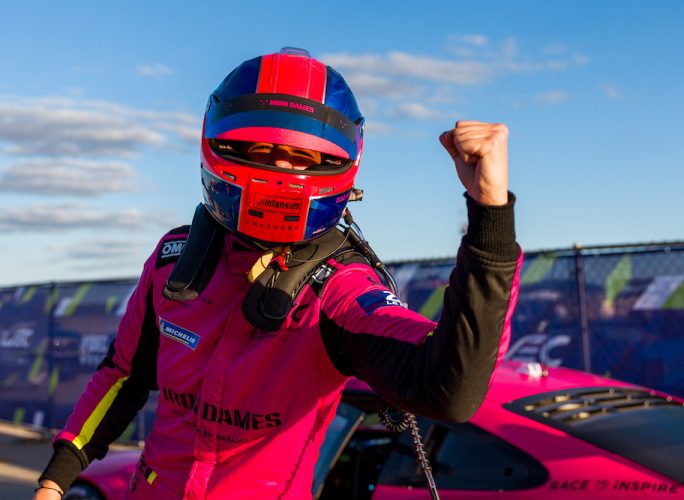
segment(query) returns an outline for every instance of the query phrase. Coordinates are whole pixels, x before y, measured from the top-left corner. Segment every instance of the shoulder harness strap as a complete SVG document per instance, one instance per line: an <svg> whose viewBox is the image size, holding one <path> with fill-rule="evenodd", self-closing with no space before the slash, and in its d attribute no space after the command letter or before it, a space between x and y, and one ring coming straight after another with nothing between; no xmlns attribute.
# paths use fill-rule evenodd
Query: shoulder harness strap
<svg viewBox="0 0 684 500"><path fill-rule="evenodd" d="M329 258L341 263L364 262L382 272L382 264L367 243L350 226L344 230L334 229L310 242L297 246L287 257L287 271L282 271L274 261L262 272L252 284L242 304L242 310L245 317L254 327L264 331L275 331L281 328L301 290L311 280L315 293L320 294L326 281L335 271L326 262ZM204 290L216 269L221 255L225 231L207 211L203 204L199 204L195 212L185 248L169 277L163 291L164 295L169 299L182 302L194 299Z"/></svg>
<svg viewBox="0 0 684 500"><path fill-rule="evenodd" d="M348 231L334 229L311 242L296 247L287 259L288 271L282 271L277 264L272 263L259 275L250 288L243 302L242 309L245 318L258 329L266 331L275 331L279 329L287 317L297 297L307 282L313 279L315 284L322 284L334 271L325 263L329 258L346 262L357 259L366 262L351 244Z"/></svg>
<svg viewBox="0 0 684 500"><path fill-rule="evenodd" d="M186 245L180 257L168 279L163 291L164 295L169 299L182 302L196 298L204 289L211 279L220 259L224 236L224 230L207 211L203 204L199 204L195 210Z"/></svg>

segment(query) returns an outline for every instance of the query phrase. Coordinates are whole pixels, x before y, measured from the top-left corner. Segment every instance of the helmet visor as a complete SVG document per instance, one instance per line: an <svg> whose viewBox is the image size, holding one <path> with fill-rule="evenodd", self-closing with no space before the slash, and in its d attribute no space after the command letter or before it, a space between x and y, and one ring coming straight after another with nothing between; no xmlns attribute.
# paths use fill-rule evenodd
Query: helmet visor
<svg viewBox="0 0 684 500"><path fill-rule="evenodd" d="M309 149L285 144L276 144L265 142L232 141L213 139L209 139L209 145L215 154L226 160L246 165L270 170L308 175L329 175L341 173L349 169L354 164L351 160Z"/></svg>

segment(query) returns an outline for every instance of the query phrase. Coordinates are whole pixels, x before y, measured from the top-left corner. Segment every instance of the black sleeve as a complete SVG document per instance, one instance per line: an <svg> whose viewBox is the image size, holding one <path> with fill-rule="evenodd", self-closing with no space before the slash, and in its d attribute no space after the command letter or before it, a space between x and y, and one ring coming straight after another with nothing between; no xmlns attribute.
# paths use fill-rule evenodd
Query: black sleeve
<svg viewBox="0 0 684 500"><path fill-rule="evenodd" d="M321 319L321 330L327 352L339 371L366 381L387 403L427 416L455 421L465 421L476 411L485 396L497 359L501 358L508 344L510 329L508 322L517 299L517 283L521 252L515 240L513 207L515 198L509 193L509 204L499 207L483 206L467 198L469 225L458 253L456 265L445 291L442 315L433 333L418 343L399 340L401 325L395 325L396 335L378 335L373 332L349 332L323 313Z"/></svg>
<svg viewBox="0 0 684 500"><path fill-rule="evenodd" d="M151 283L146 295L146 306L137 345L131 363L129 376L121 385L112 402L87 443L80 448L72 439L57 439L54 444L54 454L38 480L49 479L57 483L65 491L88 464L95 459L102 459L108 451L109 445L121 435L147 401L150 390L157 390L156 370L159 336L156 326L156 317L153 304L153 287ZM101 372L106 371L122 373L124 371L114 363L116 339L110 346L107 354L98 367L93 379Z"/></svg>

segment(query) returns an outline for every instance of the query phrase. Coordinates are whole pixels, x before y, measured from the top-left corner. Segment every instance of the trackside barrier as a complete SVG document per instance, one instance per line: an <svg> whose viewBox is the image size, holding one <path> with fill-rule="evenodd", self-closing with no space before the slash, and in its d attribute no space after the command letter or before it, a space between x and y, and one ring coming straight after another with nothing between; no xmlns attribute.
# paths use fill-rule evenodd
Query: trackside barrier
<svg viewBox="0 0 684 500"><path fill-rule="evenodd" d="M618 378L684 397L684 284L684 242L665 243L573 248L526 253L522 270L519 302L513 320L509 358L541 362L550 366L566 366ZM34 284L0 289L0 419L46 428L58 428L63 426L76 400L107 350L136 283L135 279L124 280ZM442 292L447 283L454 258L398 262L387 265L395 277L402 297L410 307L433 319L438 319L442 305ZM154 392L144 409L121 437L125 440L143 439L153 419L157 396Z"/></svg>
<svg viewBox="0 0 684 500"><path fill-rule="evenodd" d="M507 357L525 361L537 361L550 366L564 366L610 376L682 396L684 392L684 304L684 241L667 243L582 247L526 253L522 269L519 301L512 323L512 341ZM439 317L442 304L441 291L447 282L453 261L441 259L437 260L394 263L389 269L395 274L402 297L408 300L409 306L434 319Z"/></svg>

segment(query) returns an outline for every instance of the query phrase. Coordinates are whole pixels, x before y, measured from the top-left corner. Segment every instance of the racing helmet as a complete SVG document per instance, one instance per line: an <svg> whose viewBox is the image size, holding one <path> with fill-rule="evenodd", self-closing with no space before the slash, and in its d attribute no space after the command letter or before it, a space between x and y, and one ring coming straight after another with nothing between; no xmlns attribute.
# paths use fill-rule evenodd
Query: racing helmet
<svg viewBox="0 0 684 500"><path fill-rule="evenodd" d="M316 238L336 226L351 195L362 152L364 119L359 111L354 95L340 74L312 57L305 50L287 47L278 52L245 61L230 73L210 96L204 118L201 146L201 172L205 205L211 215L226 229L265 244L287 244L304 242ZM277 167L247 155L245 150L251 144L264 142L277 146L306 149L317 152L315 163L302 170Z"/></svg>

